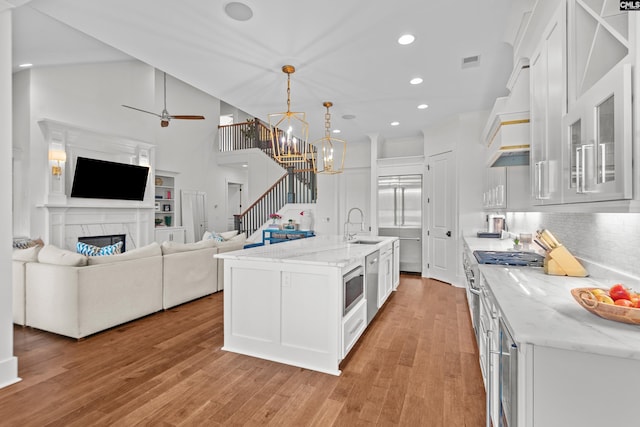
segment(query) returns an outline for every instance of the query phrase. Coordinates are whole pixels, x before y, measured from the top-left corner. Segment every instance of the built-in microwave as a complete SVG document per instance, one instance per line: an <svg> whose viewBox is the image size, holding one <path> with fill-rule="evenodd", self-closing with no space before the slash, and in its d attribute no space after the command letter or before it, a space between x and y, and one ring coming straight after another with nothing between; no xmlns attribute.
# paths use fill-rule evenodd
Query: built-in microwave
<svg viewBox="0 0 640 427"><path fill-rule="evenodd" d="M364 298L364 269L362 266L358 266L343 276L343 316L347 314L358 302Z"/></svg>

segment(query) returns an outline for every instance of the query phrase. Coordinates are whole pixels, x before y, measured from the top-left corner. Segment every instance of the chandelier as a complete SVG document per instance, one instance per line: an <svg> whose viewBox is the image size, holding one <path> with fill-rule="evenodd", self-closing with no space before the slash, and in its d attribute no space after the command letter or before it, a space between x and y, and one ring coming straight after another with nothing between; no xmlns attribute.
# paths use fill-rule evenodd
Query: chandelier
<svg viewBox="0 0 640 427"><path fill-rule="evenodd" d="M324 102L322 106L326 107L325 120L325 136L322 138L312 143L315 152L313 156L313 169L316 174L335 174L342 173L344 168L344 160L346 152L346 141L337 138L331 137L330 128L330 115L329 108L333 105L332 102Z"/></svg>
<svg viewBox="0 0 640 427"><path fill-rule="evenodd" d="M295 68L291 65L286 65L282 67L282 71L287 74L287 111L282 113L273 113L268 115L273 156L275 160L282 164L287 165L306 162L308 160L307 155L308 124L306 120L304 112L290 112L290 75L295 72Z"/></svg>

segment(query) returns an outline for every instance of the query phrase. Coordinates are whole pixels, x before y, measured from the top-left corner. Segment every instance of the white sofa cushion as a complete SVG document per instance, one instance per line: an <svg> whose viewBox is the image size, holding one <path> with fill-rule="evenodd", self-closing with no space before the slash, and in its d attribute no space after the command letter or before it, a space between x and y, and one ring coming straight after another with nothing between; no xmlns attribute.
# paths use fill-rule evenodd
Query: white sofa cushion
<svg viewBox="0 0 640 427"><path fill-rule="evenodd" d="M217 253L217 248L207 247L202 249L171 253L163 255L163 306L166 309L218 291L217 276L217 263L213 256Z"/></svg>
<svg viewBox="0 0 640 427"><path fill-rule="evenodd" d="M106 256L88 257L88 265L94 265L105 264L124 261L125 260L131 260L156 256L162 256L162 251L160 245L156 242L152 242L151 244L124 252L124 253Z"/></svg>
<svg viewBox="0 0 640 427"><path fill-rule="evenodd" d="M182 252L185 252L209 248L215 248L217 241L209 239L211 240L203 240L198 242L192 243L181 243L170 241L166 241L161 244L162 254L164 255Z"/></svg>
<svg viewBox="0 0 640 427"><path fill-rule="evenodd" d="M87 257L81 254L59 248L53 245L46 245L38 252L38 262L42 263L66 266L87 266Z"/></svg>
<svg viewBox="0 0 640 427"><path fill-rule="evenodd" d="M65 266L37 263L26 263L26 325L75 338L81 338L155 312L162 309L162 256L150 256L145 258L127 260L117 263L79 267ZM94 257L102 259L111 257ZM158 254L160 249L157 244Z"/></svg>
<svg viewBox="0 0 640 427"><path fill-rule="evenodd" d="M39 253L43 246L36 245L38 246L34 246L24 249L14 249L12 253L12 260L16 261L31 262L37 262Z"/></svg>
<svg viewBox="0 0 640 427"><path fill-rule="evenodd" d="M226 241L227 241L238 235L238 230L230 230L232 231L228 231L220 233L218 234Z"/></svg>

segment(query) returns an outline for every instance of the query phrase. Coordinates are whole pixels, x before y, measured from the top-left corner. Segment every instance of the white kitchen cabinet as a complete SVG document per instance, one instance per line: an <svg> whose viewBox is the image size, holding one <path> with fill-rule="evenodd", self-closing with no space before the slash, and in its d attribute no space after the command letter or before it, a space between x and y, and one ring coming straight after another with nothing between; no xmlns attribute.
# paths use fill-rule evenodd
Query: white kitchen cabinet
<svg viewBox="0 0 640 427"><path fill-rule="evenodd" d="M483 283L485 279L479 278L479 287L480 291L479 300L479 330L477 343L478 347L481 371L485 385L486 399L486 413L491 416L487 420L487 426L491 426L491 420L493 420L493 425L497 425L500 412L499 377L499 363L498 352L500 339L499 334L498 320L500 315L495 300L487 286Z"/></svg>
<svg viewBox="0 0 640 427"><path fill-rule="evenodd" d="M520 415L518 425L530 427L545 426L578 426L585 427L608 426L629 426L638 425L637 414L637 385L640 380L640 362L637 360L541 346L527 345L518 355L524 381L522 399L518 399ZM612 392L611 383L615 383L615 392ZM533 401L531 407L526 404ZM557 410L560 405L564 410Z"/></svg>
<svg viewBox="0 0 640 427"><path fill-rule="evenodd" d="M529 165L523 165L521 166L495 167L490 167L486 169L485 178L485 192L483 197L485 210L525 210L530 208L531 204L529 186Z"/></svg>
<svg viewBox="0 0 640 427"><path fill-rule="evenodd" d="M398 239L393 242L393 254L392 252L393 260L393 271L392 275L393 279L392 282L392 286L393 290L396 290L399 284L400 280L399 266L400 256L400 243Z"/></svg>
<svg viewBox="0 0 640 427"><path fill-rule="evenodd" d="M530 89L531 101L530 120L531 142L530 161L531 193L534 205L556 204L562 201L561 181L562 161L562 118L566 111L566 50L565 45L566 16L564 3L559 2L558 9L544 31L542 38L530 61Z"/></svg>
<svg viewBox="0 0 640 427"><path fill-rule="evenodd" d="M168 242L185 243L185 227L155 227L155 241L161 244L161 243L166 241Z"/></svg>
<svg viewBox="0 0 640 427"><path fill-rule="evenodd" d="M603 6L579 0L570 0L568 11L568 112L563 121L563 141L565 153L563 164L563 202L568 203L631 199L632 195L632 126L631 73L628 11L620 11L617 3L609 2Z"/></svg>
<svg viewBox="0 0 640 427"><path fill-rule="evenodd" d="M629 13L620 10L616 2L595 3L578 0L569 0L566 4L560 2L557 10L543 33L541 40L531 59L531 190L535 205L618 200L630 199L632 195L632 137L631 70L629 64Z"/></svg>
<svg viewBox="0 0 640 427"><path fill-rule="evenodd" d="M513 166L507 167L506 174L506 194L507 210L511 211L524 210L529 210L532 205L530 194L530 170L529 165L523 165L521 166Z"/></svg>
<svg viewBox="0 0 640 427"><path fill-rule="evenodd" d="M563 181L565 192L563 199L564 203L630 199L632 195L632 127L631 104L631 66L627 64L619 64L584 94L563 120L565 143L568 154L563 166Z"/></svg>
<svg viewBox="0 0 640 427"><path fill-rule="evenodd" d="M393 272L394 268L393 253L393 246L390 242L388 245L383 246L380 250L379 276L378 283L378 308L382 307L382 306L392 291L393 287Z"/></svg>
<svg viewBox="0 0 640 427"><path fill-rule="evenodd" d="M485 209L505 209L507 206L506 191L506 167L487 167L485 170L485 176L483 200L483 205Z"/></svg>
<svg viewBox="0 0 640 427"><path fill-rule="evenodd" d="M342 347L342 358L345 358L367 326L367 315L366 311L367 307L365 299L363 300L351 310L343 320L342 325L342 336L343 340Z"/></svg>

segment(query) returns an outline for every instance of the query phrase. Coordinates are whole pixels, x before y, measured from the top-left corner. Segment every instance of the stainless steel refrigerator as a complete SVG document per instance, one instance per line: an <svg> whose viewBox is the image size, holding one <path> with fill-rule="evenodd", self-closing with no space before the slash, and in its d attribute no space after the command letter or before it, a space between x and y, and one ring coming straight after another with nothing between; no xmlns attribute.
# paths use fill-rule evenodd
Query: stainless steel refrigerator
<svg viewBox="0 0 640 427"><path fill-rule="evenodd" d="M397 175L393 176L379 176L378 181L378 234L382 236L395 236L400 238L400 271L415 273L421 273L422 267L422 175Z"/></svg>

